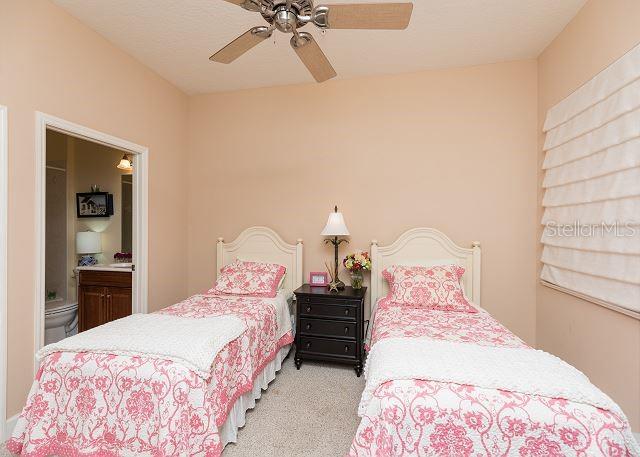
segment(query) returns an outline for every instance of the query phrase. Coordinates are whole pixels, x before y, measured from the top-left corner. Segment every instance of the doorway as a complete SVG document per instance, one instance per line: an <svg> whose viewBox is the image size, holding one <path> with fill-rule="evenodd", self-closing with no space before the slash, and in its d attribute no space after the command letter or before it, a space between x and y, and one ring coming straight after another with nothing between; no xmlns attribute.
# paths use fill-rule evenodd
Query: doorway
<svg viewBox="0 0 640 457"><path fill-rule="evenodd" d="M0 440L5 440L7 431L6 415L7 358L7 349L8 345L7 334L7 236L8 227L7 222L8 198L8 130L7 107L0 105L0 336L2 339L0 342Z"/></svg>
<svg viewBox="0 0 640 457"><path fill-rule="evenodd" d="M103 306L112 307L113 296L122 297L105 289L97 289L95 282L102 270L128 277L129 300L128 313L147 313L147 230L148 148L42 113L37 113L36 149L37 167L37 235L36 263L38 267L35 306L35 351L56 339L63 338L95 324L94 316L83 315L79 304L96 296L96 290L102 290L102 298L95 302ZM91 275L92 282L89 288L83 290L81 277ZM122 299L114 301L113 308L122 311ZM75 316L72 308L79 310ZM122 221L128 215L130 221Z"/></svg>

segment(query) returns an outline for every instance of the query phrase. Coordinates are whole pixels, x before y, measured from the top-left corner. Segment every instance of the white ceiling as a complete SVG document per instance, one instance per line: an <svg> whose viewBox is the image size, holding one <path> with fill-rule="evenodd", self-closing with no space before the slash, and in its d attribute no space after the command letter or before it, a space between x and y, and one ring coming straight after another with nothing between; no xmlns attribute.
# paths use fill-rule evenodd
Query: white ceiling
<svg viewBox="0 0 640 457"><path fill-rule="evenodd" d="M258 13L251 13L233 4L219 0L53 0L83 22L189 94L312 82L312 78L289 45L290 36L276 32L273 37L229 65L210 62L207 57L253 26L266 24ZM411 72L420 70L491 63L536 57L564 27L587 0L414 0L414 13L409 27L406 31L328 30L324 35L311 24L303 29L312 32L337 71L339 78L351 78L369 75ZM373 0L327 0L315 3L367 3Z"/></svg>

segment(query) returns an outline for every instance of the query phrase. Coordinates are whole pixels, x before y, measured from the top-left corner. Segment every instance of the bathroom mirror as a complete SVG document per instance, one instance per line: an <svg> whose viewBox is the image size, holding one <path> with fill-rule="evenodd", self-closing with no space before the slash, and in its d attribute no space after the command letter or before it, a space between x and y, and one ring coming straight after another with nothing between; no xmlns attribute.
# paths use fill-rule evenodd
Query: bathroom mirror
<svg viewBox="0 0 640 457"><path fill-rule="evenodd" d="M132 253L132 224L133 206L132 202L133 188L133 175L121 175L121 184L122 188L121 197L122 218L121 223L121 252L128 253Z"/></svg>

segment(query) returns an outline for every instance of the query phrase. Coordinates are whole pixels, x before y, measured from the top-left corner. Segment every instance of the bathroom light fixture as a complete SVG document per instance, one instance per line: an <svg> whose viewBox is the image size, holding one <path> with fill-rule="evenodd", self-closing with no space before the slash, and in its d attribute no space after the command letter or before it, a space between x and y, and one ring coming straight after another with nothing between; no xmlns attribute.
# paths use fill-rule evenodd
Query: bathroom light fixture
<svg viewBox="0 0 640 457"><path fill-rule="evenodd" d="M348 244L348 241L344 239L338 239L339 236L349 236L350 234L344 220L343 214L339 212L336 205L334 212L330 213L327 223L321 234L323 236L332 237L325 240L325 243L330 243L334 245L335 255L335 261L333 281L329 285L331 291L337 291L345 289L345 284L339 279L338 274L339 265L338 256L338 249L340 244L344 242Z"/></svg>
<svg viewBox="0 0 640 457"><path fill-rule="evenodd" d="M101 234L97 232L87 231L76 233L76 254L77 254L82 256L78 263L78 266L92 266L97 264L97 260L92 254L102 253Z"/></svg>
<svg viewBox="0 0 640 457"><path fill-rule="evenodd" d="M122 170L131 171L133 167L133 164L131 159L129 155L125 154L124 154L117 166L117 168Z"/></svg>

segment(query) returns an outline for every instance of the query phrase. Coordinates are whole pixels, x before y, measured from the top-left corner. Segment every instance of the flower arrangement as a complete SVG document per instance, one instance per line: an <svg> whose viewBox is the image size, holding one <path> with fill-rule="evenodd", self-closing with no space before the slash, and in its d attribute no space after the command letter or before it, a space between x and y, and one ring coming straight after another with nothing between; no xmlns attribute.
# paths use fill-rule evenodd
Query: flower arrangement
<svg viewBox="0 0 640 457"><path fill-rule="evenodd" d="M122 263L131 262L132 258L132 253L119 252L115 254L114 255L114 260L118 263Z"/></svg>
<svg viewBox="0 0 640 457"><path fill-rule="evenodd" d="M371 260L367 252L360 252L347 255L343 261L343 264L346 269L351 272L358 271L371 271Z"/></svg>
<svg viewBox="0 0 640 457"><path fill-rule="evenodd" d="M344 267L351 273L351 284L354 289L362 289L364 280L363 272L371 270L371 260L367 252L359 252L347 255L343 261Z"/></svg>

